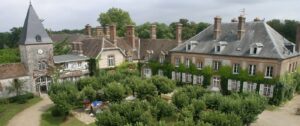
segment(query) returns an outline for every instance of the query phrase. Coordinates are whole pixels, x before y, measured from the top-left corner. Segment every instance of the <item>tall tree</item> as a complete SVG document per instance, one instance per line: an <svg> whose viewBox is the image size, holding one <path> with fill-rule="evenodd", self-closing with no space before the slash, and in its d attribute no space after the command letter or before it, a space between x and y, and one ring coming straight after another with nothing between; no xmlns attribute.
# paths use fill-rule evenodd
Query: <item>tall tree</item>
<svg viewBox="0 0 300 126"><path fill-rule="evenodd" d="M293 42L297 41L296 40L296 36L297 24L298 26L299 22L294 20L289 20L287 19L283 21L278 19L274 19L267 22L267 24L268 24L274 29L290 41Z"/></svg>
<svg viewBox="0 0 300 126"><path fill-rule="evenodd" d="M110 8L107 12L103 13L100 14L98 20L99 23L103 26L114 23L116 23L117 27L117 30L118 36L124 36L126 25L133 24L135 24L134 23L131 18L128 12L123 10L119 8Z"/></svg>
<svg viewBox="0 0 300 126"><path fill-rule="evenodd" d="M24 91L24 86L25 82L16 78L12 80L14 81L11 82L11 86L9 87L7 87L7 88L9 92L10 93L14 93L17 95L15 96L20 96Z"/></svg>
<svg viewBox="0 0 300 126"><path fill-rule="evenodd" d="M186 40L192 37L203 30L209 26L209 24L207 23L202 22L198 23L191 21L190 21L187 19L180 19L179 22L180 23L182 24L182 39L185 40ZM170 28L174 36L175 36L176 32L176 23L178 22L174 22L170 24Z"/></svg>

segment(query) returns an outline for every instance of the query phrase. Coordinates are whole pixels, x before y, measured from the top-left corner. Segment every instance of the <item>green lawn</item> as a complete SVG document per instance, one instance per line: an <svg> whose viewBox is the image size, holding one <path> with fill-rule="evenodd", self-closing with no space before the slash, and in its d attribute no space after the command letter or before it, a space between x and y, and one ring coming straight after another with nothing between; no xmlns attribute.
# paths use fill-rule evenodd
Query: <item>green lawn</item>
<svg viewBox="0 0 300 126"><path fill-rule="evenodd" d="M25 103L24 104L14 103L4 104L0 104L0 124L1 126L5 126L12 117L18 113L29 107L33 105L41 100L41 98L37 97L34 98L29 100Z"/></svg>
<svg viewBox="0 0 300 126"><path fill-rule="evenodd" d="M70 116L66 119L68 120L64 120L63 117L53 117L51 114L51 108L48 110L42 115L41 126L96 126L95 124L87 125L75 118L76 117Z"/></svg>

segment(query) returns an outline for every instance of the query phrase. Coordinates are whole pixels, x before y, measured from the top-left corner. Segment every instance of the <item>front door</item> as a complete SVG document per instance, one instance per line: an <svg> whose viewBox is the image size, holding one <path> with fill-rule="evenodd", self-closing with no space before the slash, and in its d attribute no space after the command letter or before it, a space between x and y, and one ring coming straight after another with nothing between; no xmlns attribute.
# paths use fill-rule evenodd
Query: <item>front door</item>
<svg viewBox="0 0 300 126"><path fill-rule="evenodd" d="M38 93L47 93L48 90L51 83L52 82L51 77L47 76L42 76L38 78L37 78L35 82L36 84L36 88Z"/></svg>
<svg viewBox="0 0 300 126"><path fill-rule="evenodd" d="M214 76L212 79L212 85L211 90L214 91L220 91L220 81L221 81L219 76Z"/></svg>

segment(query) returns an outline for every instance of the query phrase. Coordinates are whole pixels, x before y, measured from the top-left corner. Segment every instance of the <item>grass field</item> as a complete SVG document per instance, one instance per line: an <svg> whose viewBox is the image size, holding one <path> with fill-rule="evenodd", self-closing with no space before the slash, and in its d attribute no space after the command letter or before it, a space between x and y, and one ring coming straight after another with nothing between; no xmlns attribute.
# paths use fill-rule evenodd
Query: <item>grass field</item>
<svg viewBox="0 0 300 126"><path fill-rule="evenodd" d="M51 108L48 110L42 115L41 126L96 126L95 124L87 125L83 123L74 117L72 116L68 116L68 117L65 121L63 117L53 117L51 114Z"/></svg>
<svg viewBox="0 0 300 126"><path fill-rule="evenodd" d="M0 126L4 126L7 125L8 122L13 116L27 108L33 105L41 100L41 98L37 97L34 98L29 100L26 103L22 104L16 103L0 104Z"/></svg>

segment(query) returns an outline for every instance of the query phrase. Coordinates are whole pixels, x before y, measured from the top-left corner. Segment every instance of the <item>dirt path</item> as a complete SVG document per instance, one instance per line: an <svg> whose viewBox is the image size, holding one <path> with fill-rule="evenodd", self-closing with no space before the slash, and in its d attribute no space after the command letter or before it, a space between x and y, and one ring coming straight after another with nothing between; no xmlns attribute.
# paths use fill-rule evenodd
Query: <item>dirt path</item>
<svg viewBox="0 0 300 126"><path fill-rule="evenodd" d="M300 115L295 115L296 109L300 107L300 95L297 95L290 101L283 106L276 109L277 110L270 111L266 110L261 114L259 115L258 120L254 123L250 125L252 126L300 126Z"/></svg>
<svg viewBox="0 0 300 126"><path fill-rule="evenodd" d="M47 95L42 95L43 100L32 106L19 113L12 118L9 122L7 126L39 126L40 124L41 114L54 104L52 102Z"/></svg>

